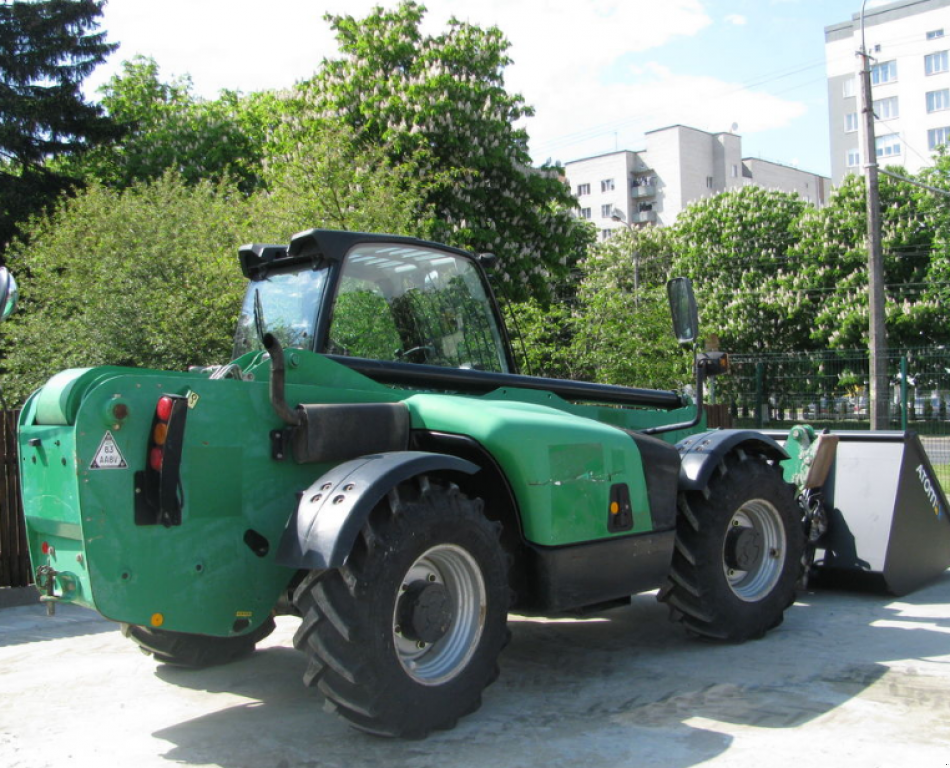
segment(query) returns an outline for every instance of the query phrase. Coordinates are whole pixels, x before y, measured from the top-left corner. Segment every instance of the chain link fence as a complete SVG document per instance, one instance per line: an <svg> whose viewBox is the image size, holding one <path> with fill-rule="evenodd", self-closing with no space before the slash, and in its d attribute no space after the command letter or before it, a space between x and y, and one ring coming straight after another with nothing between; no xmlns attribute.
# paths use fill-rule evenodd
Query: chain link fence
<svg viewBox="0 0 950 768"><path fill-rule="evenodd" d="M730 356L730 373L713 380L712 402L728 405L734 426L773 429L787 428L794 422L808 422L819 428L838 430L869 429L869 356L867 350L829 350L820 352ZM919 433L933 464L950 464L950 349L930 348L889 350L888 358L889 394L889 429L914 431Z"/></svg>

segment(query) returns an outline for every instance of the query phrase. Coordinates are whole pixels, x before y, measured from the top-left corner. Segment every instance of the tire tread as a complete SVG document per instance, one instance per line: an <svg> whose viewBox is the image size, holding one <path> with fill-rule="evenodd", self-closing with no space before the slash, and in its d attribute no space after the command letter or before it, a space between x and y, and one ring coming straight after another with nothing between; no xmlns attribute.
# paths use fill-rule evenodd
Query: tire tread
<svg viewBox="0 0 950 768"><path fill-rule="evenodd" d="M706 488L681 493L674 550L668 581L657 597L669 606L671 620L681 623L689 634L704 638L736 642L760 637L782 622L784 612L794 601L804 540L799 511L790 486L782 478L780 468L757 454L737 450L724 457ZM767 498L782 518L786 536L785 566L773 589L756 602L743 602L732 590L724 576L722 547L726 528L735 510L757 495Z"/></svg>
<svg viewBox="0 0 950 768"><path fill-rule="evenodd" d="M499 530L481 514L481 500L468 498L454 485L418 478L391 491L372 513L360 536L366 543L338 569L309 573L294 593L294 603L305 617L292 642L312 660L303 681L323 693L328 707L356 728L376 735L420 739L431 731L453 727L457 719L479 708L482 688L425 720L411 711L417 708L394 703L392 687L374 654L379 652L380 617L374 616L370 607L381 562L398 550L406 531L449 516L460 525L473 527L497 544ZM505 626L501 638L482 638L495 655L481 687L489 685L498 675L497 655L510 636ZM504 582L504 608L507 612L507 564L498 544L498 562Z"/></svg>

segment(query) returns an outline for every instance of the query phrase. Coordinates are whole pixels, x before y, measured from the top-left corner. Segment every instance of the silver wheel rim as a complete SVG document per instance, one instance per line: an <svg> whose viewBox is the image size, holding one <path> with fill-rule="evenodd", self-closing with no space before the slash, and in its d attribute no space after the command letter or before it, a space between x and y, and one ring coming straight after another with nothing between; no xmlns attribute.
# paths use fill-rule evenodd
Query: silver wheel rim
<svg viewBox="0 0 950 768"><path fill-rule="evenodd" d="M451 680L465 669L476 650L484 628L487 600L485 584L478 564L468 552L455 545L443 544L429 549L416 560L406 573L397 591L393 617L393 637L396 654L401 666L412 679L424 685L439 685ZM441 638L430 644L406 637L399 626L398 609L400 595L413 584L420 581L444 586L450 596L452 608L452 619L449 628Z"/></svg>
<svg viewBox="0 0 950 768"><path fill-rule="evenodd" d="M728 583L733 593L743 601L754 602L763 599L772 591L782 574L787 545L784 526L778 510L769 502L759 499L747 502L735 513L729 523L727 534L734 529L745 528L753 529L761 538L761 550L757 559L745 570L731 566L727 561L724 543L723 562L724 572Z"/></svg>

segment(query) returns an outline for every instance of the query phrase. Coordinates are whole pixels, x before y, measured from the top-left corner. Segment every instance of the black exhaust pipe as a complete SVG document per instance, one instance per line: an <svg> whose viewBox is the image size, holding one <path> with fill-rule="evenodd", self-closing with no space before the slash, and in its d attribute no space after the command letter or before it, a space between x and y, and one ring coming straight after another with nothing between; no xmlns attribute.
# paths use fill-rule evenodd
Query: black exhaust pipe
<svg viewBox="0 0 950 768"><path fill-rule="evenodd" d="M285 399L285 363L283 350L277 338L272 333L266 333L262 340L263 344L271 359L271 370L269 388L270 402L275 412L287 425L296 427L300 425L302 420L300 413L290 408Z"/></svg>

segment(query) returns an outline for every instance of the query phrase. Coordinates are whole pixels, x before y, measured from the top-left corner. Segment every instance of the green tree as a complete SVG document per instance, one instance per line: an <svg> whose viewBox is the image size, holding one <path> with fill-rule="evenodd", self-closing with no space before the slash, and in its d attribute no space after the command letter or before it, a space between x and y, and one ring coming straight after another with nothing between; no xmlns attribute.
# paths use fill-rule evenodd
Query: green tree
<svg viewBox="0 0 950 768"><path fill-rule="evenodd" d="M807 299L815 307L811 335L813 342L822 347L847 349L867 346L869 318L865 187L863 177L849 176L835 191L825 209L809 211L799 222L798 244L790 253L798 269L783 276L784 288ZM880 184L885 294L885 314L889 346L911 347L950 342L950 315L944 308L948 282L946 251L939 247L942 235L948 231L945 199L905 182L883 175Z"/></svg>
<svg viewBox="0 0 950 768"><path fill-rule="evenodd" d="M453 19L442 34L428 36L419 31L425 8L410 0L391 11L377 8L365 19L342 16L327 16L336 33L343 58L325 61L317 76L299 86L296 118L298 125L329 116L340 116L352 127L363 146L384 146L395 167L412 162L421 178L430 183L425 202L435 215L430 232L433 238L479 252L492 251L499 256L502 279L513 298L530 294L547 297L552 283L564 279L589 242L590 231L570 214L576 203L553 167L531 170L525 131L514 124L533 113L520 96L507 93L503 76L509 43L496 27L485 29Z"/></svg>
<svg viewBox="0 0 950 768"><path fill-rule="evenodd" d="M426 188L413 164L394 165L384 147L360 145L348 124L339 120L328 118L299 125L287 122L274 130L269 141L266 166L262 176L266 189L258 199L269 211L268 218L279 220L282 230L290 232L317 227L355 231L380 232L424 237L430 229L431 214L423 202Z"/></svg>
<svg viewBox="0 0 950 768"><path fill-rule="evenodd" d="M515 358L522 373L551 378L591 381L595 379L594 372L586 367L586 360L578 358L574 341L581 321L580 314L575 314L567 303L541 303L532 298L521 302L512 302L504 304L506 325L510 334Z"/></svg>
<svg viewBox="0 0 950 768"><path fill-rule="evenodd" d="M691 357L678 348L672 333L669 308L665 288L673 255L670 229L647 228L634 231L620 230L609 240L592 245L587 256L579 265L579 278L567 293L573 295L569 302L543 306L534 301L512 305L508 311L508 324L515 338L515 349L527 359L529 372L548 376L630 386L676 389L690 382Z"/></svg>
<svg viewBox="0 0 950 768"><path fill-rule="evenodd" d="M240 302L246 286L238 266L237 247L246 242L286 242L297 231L315 226L408 233L419 224L411 215L422 207L398 172L354 147L342 132L328 132L310 145L313 153L308 164L287 166L286 175L275 168L270 190L244 196L227 181L190 183L171 170L158 179L117 189L97 183L61 202L49 215L35 218L25 230L30 248L14 241L9 262L21 285L22 306L2 328L5 357L4 392L10 400L20 400L52 374L65 368L109 364L174 369L229 361Z"/></svg>
<svg viewBox="0 0 950 768"><path fill-rule="evenodd" d="M104 0L3 0L0 4L0 249L4 248L27 218L50 204L63 192L73 187L74 179L49 169L49 159L80 153L115 135L114 127L98 106L85 101L80 90L82 81L116 46L106 42L105 34L96 31Z"/></svg>
<svg viewBox="0 0 950 768"><path fill-rule="evenodd" d="M671 232L666 229L650 227L633 231L625 229L617 231L612 238L594 246L581 266L585 274L578 288L581 321L574 339L575 351L600 383L670 389L689 383L691 358L679 348L673 336L666 287L673 256Z"/></svg>
<svg viewBox="0 0 950 768"><path fill-rule="evenodd" d="M917 220L913 235L914 242L901 246L900 255L907 263L913 263L919 271L923 260L927 268L906 282L918 281L916 285L907 285L906 294L915 297L914 310L909 319L909 333L901 333L900 338L907 339L906 346L921 346L925 344L945 345L950 343L950 159L946 146L942 146L934 159L934 164L920 172L917 177L920 182L935 189L914 187L912 191L917 209ZM942 194L933 190L944 190Z"/></svg>
<svg viewBox="0 0 950 768"><path fill-rule="evenodd" d="M70 168L71 172L121 189L137 182L157 179L169 170L176 170L189 184L231 178L243 192L249 193L259 186L267 130L280 118L268 107L279 102L274 95L265 93L246 96L230 91L222 91L217 99L207 100L195 96L190 78L183 77L167 82L161 79L159 65L152 59L141 56L123 63L121 73L114 76L102 90L101 102L108 114L124 130L121 138L76 160Z"/></svg>
<svg viewBox="0 0 950 768"><path fill-rule="evenodd" d="M784 276L799 269L790 259L790 251L797 242L796 223L808 206L798 195L750 185L692 203L680 216L672 228L675 256L671 272L692 278L700 303L702 332L718 334L724 348L733 353L776 351L808 348L811 308L804 293L786 288Z"/></svg>
<svg viewBox="0 0 950 768"><path fill-rule="evenodd" d="M61 203L51 216L35 221L27 231L32 245L8 260L21 284L22 306L3 329L6 352L5 393L20 399L50 375L64 368L111 364L171 369L228 360L234 324L244 286L235 254L237 244L248 239L247 210L240 199L209 183L186 185L178 178L168 175L151 184L140 184L121 192L96 185Z"/></svg>

